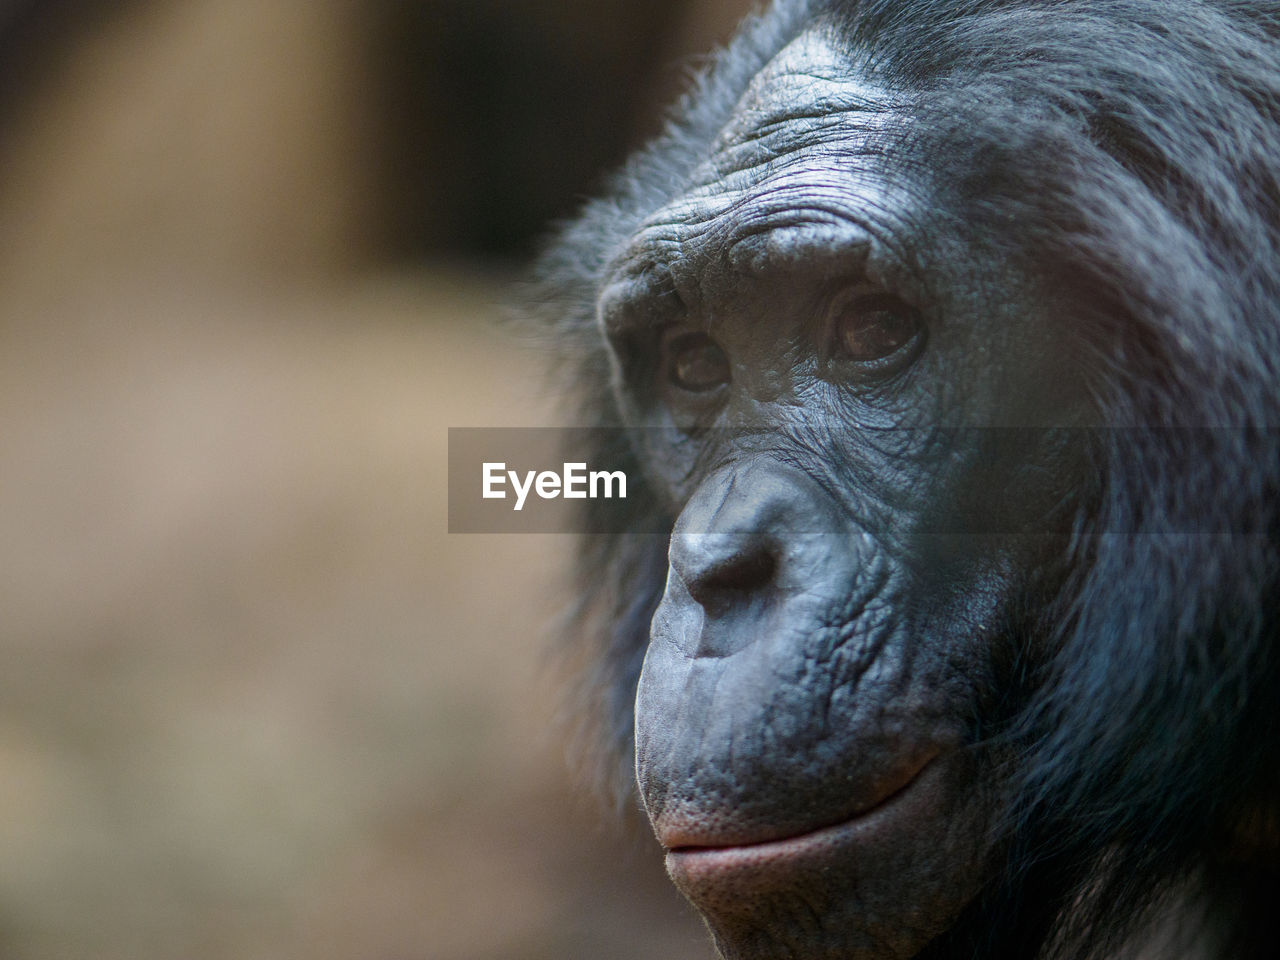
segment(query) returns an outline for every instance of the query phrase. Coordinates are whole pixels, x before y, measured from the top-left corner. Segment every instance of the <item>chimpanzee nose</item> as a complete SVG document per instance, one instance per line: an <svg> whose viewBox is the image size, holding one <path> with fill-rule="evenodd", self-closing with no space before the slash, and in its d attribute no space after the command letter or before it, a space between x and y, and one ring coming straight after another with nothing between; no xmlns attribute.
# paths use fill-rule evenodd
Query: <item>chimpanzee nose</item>
<svg viewBox="0 0 1280 960"><path fill-rule="evenodd" d="M666 591L653 621L653 635L672 639L690 656L727 656L767 630L796 592L823 590L812 578L831 579L834 571L848 571L848 564L830 565L832 549L840 549L837 533L841 523L836 504L817 484L793 468L770 462L758 462L716 472L701 485L677 519L669 549L669 573Z"/></svg>
<svg viewBox="0 0 1280 960"><path fill-rule="evenodd" d="M692 599L713 613L717 607L732 602L735 595L764 591L772 585L778 568L778 552L772 538L747 533L742 535L705 535L697 538L704 541L693 547L689 541L698 535L685 535L679 549L672 552L672 564L678 568Z"/></svg>
<svg viewBox="0 0 1280 960"><path fill-rule="evenodd" d="M703 607L712 616L726 613L733 604L746 602L749 594L763 594L771 588L778 573L780 548L772 532L743 525L742 529L729 532L706 532L679 531L672 538L669 561L673 574L681 580L691 599Z"/></svg>

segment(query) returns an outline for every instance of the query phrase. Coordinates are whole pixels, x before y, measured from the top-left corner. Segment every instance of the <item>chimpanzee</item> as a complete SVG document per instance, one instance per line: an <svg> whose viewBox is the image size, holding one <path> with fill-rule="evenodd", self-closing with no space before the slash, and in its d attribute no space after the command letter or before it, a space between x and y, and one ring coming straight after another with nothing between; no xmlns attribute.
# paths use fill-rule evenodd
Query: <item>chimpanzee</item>
<svg viewBox="0 0 1280 960"><path fill-rule="evenodd" d="M1203 0L781 0L745 25L674 112L665 134L639 153L556 239L541 260L530 308L567 361L593 446L579 456L626 461L636 488L627 499L586 503L582 541L577 625L589 651L583 688L605 717L612 754L633 779L673 881L701 913L722 956L743 959L1263 957L1280 948L1280 523L1280 3Z"/></svg>

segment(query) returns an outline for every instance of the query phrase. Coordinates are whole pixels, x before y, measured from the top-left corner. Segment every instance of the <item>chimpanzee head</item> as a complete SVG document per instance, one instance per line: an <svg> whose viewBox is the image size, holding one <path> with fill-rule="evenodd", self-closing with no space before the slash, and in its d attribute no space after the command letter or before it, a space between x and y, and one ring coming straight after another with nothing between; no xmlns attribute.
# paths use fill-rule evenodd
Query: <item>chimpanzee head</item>
<svg viewBox="0 0 1280 960"><path fill-rule="evenodd" d="M1270 22L1228 3L782 3L748 27L696 89L670 132L629 166L611 198L593 204L544 262L543 300L579 363L589 407L619 433L645 494L625 510L667 518L669 539L620 534L590 542L584 554L585 624L607 621L601 682L621 739L633 730L638 791L675 883L701 912L726 958L905 958L929 951L1032 951L1048 939L1084 945L1158 908L1267 788L1258 731L1276 724L1260 679L1275 680L1275 516L1275 360L1280 332L1280 51Z"/></svg>

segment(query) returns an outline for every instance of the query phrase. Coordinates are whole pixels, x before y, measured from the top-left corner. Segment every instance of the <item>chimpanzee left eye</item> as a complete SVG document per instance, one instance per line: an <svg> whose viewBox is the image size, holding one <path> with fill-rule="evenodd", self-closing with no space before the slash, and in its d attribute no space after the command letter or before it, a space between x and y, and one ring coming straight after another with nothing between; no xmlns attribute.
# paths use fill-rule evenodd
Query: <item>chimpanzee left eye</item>
<svg viewBox="0 0 1280 960"><path fill-rule="evenodd" d="M832 328L833 350L836 355L859 362L868 362L882 359L897 351L913 340L920 330L920 319L916 310L898 298L884 294L869 294L855 297L838 303L835 307Z"/></svg>
<svg viewBox="0 0 1280 960"><path fill-rule="evenodd" d="M704 333L692 332L673 338L666 344L667 360L667 376L673 384L683 390L691 392L706 392L714 390L728 382L731 375L728 357L718 343Z"/></svg>

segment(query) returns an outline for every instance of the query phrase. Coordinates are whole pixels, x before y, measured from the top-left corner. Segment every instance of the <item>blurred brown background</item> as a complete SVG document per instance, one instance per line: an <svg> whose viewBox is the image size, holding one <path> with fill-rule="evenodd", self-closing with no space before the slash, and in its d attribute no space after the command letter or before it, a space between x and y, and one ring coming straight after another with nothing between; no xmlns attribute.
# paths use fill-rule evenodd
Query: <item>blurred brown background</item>
<svg viewBox="0 0 1280 960"><path fill-rule="evenodd" d="M642 834L619 840L615 817L572 784L550 635L570 536L449 536L445 531L446 428L554 423L557 388L493 320L547 220L570 214L601 173L656 128L656 116L699 54L727 35L748 0L8 0L0 17L0 957L15 958L365 959L708 958L701 927L662 878L658 853Z"/></svg>

